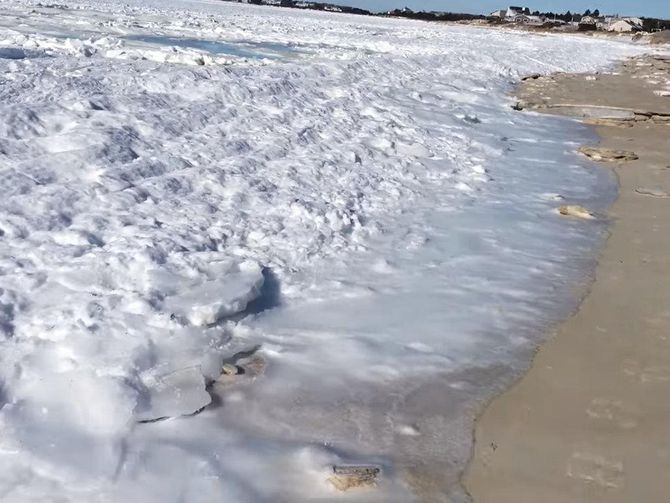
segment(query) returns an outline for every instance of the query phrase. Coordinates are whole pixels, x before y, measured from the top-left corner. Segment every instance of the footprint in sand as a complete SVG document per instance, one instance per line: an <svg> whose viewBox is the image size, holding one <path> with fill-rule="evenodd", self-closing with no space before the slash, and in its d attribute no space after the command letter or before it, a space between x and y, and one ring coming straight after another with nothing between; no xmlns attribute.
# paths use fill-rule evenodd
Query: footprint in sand
<svg viewBox="0 0 670 503"><path fill-rule="evenodd" d="M566 475L571 478L583 481L584 483L596 485L605 488L611 489L620 487L622 483L624 474L623 464L621 461L608 459L600 455L589 452L582 452L576 451L572 455L567 465Z"/></svg>
<svg viewBox="0 0 670 503"><path fill-rule="evenodd" d="M644 384L649 383L661 383L670 382L670 366L660 365L647 365L643 366L639 361L632 359L626 359L623 363L623 370L624 374L639 381Z"/></svg>
<svg viewBox="0 0 670 503"><path fill-rule="evenodd" d="M649 317L644 320L646 324L650 327L655 328L663 328L670 320L670 310L666 310L658 313L655 316Z"/></svg>
<svg viewBox="0 0 670 503"><path fill-rule="evenodd" d="M623 429L630 429L634 428L638 425L637 414L633 407L618 400L610 399L602 397L596 397L590 403L586 410L586 414L591 418L595 420L608 422Z"/></svg>

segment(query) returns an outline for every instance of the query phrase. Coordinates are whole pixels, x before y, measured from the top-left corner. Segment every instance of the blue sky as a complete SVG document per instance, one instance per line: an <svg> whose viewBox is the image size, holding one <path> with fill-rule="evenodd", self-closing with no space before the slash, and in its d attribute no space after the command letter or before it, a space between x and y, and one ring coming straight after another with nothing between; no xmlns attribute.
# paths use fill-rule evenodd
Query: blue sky
<svg viewBox="0 0 670 503"><path fill-rule="evenodd" d="M670 19L670 0L537 0L514 0L511 5L528 6L531 10L550 11L563 11L584 12L587 8L593 10L597 8L603 13L618 13L624 15L637 15ZM506 8L510 0L370 0L321 0L344 5L351 5L374 11L387 10L406 6L415 10L431 10L476 13L488 13L499 8Z"/></svg>

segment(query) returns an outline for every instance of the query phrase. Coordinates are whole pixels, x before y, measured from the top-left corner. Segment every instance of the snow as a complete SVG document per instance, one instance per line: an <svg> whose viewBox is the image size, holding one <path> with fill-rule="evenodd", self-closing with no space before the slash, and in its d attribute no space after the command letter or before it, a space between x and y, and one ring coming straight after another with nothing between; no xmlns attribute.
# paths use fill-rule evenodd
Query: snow
<svg viewBox="0 0 670 503"><path fill-rule="evenodd" d="M455 481L470 450L470 421L474 408L523 367L548 326L575 308L574 285L582 282L604 233L603 222L562 219L554 210L565 202L601 210L612 200L614 179L573 153L577 145L592 138L590 130L569 120L514 112L506 93L514 80L527 73L594 70L641 49L619 42L564 36L560 37L193 0L76 2L50 6L12 0L1 2L0 33L0 489L1 501L142 502L278 501L337 500L408 502L421 478L445 481L438 497L464 498ZM375 463L383 468L378 489L340 495L327 481L334 462ZM223 364L241 369L238 376L220 376Z"/></svg>

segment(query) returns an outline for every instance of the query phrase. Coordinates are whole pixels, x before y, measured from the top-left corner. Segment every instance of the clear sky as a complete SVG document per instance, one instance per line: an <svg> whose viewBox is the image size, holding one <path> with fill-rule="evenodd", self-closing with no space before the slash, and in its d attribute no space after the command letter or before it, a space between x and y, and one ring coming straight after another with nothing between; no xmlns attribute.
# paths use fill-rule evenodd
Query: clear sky
<svg viewBox="0 0 670 503"><path fill-rule="evenodd" d="M670 0L527 0L513 0L510 5L527 6L532 10L563 12L567 10L574 12L584 12L587 8L593 10L597 8L604 14L634 15L670 19ZM321 0L337 4L357 6L373 11L379 11L405 7L406 6L414 10L429 10L487 14L497 9L505 8L510 4L508 0L369 0Z"/></svg>

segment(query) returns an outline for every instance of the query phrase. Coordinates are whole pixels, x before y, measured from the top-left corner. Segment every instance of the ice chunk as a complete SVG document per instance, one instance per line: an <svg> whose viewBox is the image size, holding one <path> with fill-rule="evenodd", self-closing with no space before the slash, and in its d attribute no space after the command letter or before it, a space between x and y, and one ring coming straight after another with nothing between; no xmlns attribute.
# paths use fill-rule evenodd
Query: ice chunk
<svg viewBox="0 0 670 503"><path fill-rule="evenodd" d="M191 414L200 410L211 402L211 397L206 390L205 378L199 368L191 367L173 372L158 378L149 386L149 409L137 415L139 421L149 421L164 418Z"/></svg>
<svg viewBox="0 0 670 503"><path fill-rule="evenodd" d="M221 271L222 276L191 287L187 292L173 296L167 301L166 306L174 313L183 316L192 324L196 326L205 326L213 324L225 317L233 315L242 311L246 308L248 303L258 297L264 280L261 269L256 263L245 262L226 271Z"/></svg>

